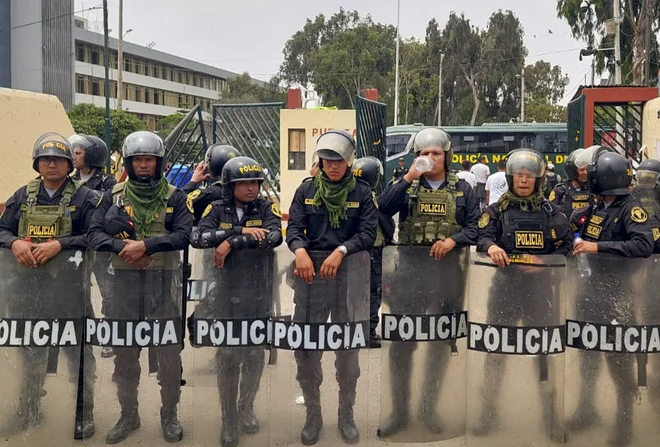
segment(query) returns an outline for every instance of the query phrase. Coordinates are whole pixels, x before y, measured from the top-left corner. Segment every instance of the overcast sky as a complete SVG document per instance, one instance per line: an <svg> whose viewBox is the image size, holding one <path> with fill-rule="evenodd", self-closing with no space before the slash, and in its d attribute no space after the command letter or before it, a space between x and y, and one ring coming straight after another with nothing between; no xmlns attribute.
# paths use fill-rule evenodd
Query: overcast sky
<svg viewBox="0 0 660 447"><path fill-rule="evenodd" d="M256 78L267 80L278 71L282 58L282 49L289 37L304 26L305 20L321 13L331 15L341 8L358 10L361 15L371 14L376 22L396 24L397 0L354 0L350 1L330 0L317 1L303 0L124 0L124 30L133 29L126 37L127 41L142 45L155 42L156 49L239 73L246 71ZM571 37L568 25L556 17L556 0L401 0L400 32L403 38L414 37L424 39L427 22L434 17L443 27L451 11L462 13L476 25L483 28L493 11L511 9L519 18L525 30L524 40L529 52L527 64L543 59L560 66L571 78L563 103L568 102L587 75L590 82L590 58L578 61L579 49L586 46ZM76 14L89 19L90 30L102 32L102 10L93 10ZM119 0L108 0L111 35L116 37ZM75 0L76 12L99 5L101 0Z"/></svg>

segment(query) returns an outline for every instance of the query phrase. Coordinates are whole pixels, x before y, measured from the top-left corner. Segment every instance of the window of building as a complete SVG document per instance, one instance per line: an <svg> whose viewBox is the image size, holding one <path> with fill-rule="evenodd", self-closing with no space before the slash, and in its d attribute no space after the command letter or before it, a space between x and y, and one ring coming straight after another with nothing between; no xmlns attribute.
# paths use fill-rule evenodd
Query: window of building
<svg viewBox="0 0 660 447"><path fill-rule="evenodd" d="M288 166L289 170L305 170L306 140L305 129L289 129L288 134Z"/></svg>
<svg viewBox="0 0 660 447"><path fill-rule="evenodd" d="M144 91L144 102L149 104L153 103L151 101L151 89L149 88L145 88Z"/></svg>
<svg viewBox="0 0 660 447"><path fill-rule="evenodd" d="M101 96L100 89L100 84L98 80L96 79L95 78L92 82L92 95L97 96Z"/></svg>
<svg viewBox="0 0 660 447"><path fill-rule="evenodd" d="M133 72L133 64L131 59L129 58L124 57L124 64L123 62L124 67L124 71L129 72Z"/></svg>
<svg viewBox="0 0 660 447"><path fill-rule="evenodd" d="M179 70L178 71L178 82L181 83L185 83L185 73L184 73Z"/></svg>
<svg viewBox="0 0 660 447"><path fill-rule="evenodd" d="M91 63L96 65L100 65L100 55L98 49L94 48L93 48L91 52Z"/></svg>
<svg viewBox="0 0 660 447"><path fill-rule="evenodd" d="M77 75L76 78L76 93L86 94L87 92L86 85L86 81L84 77L85 76Z"/></svg>
<svg viewBox="0 0 660 447"><path fill-rule="evenodd" d="M75 18L74 19L74 23L75 27L81 29L85 29L85 22L82 20Z"/></svg>
<svg viewBox="0 0 660 447"><path fill-rule="evenodd" d="M162 96L161 91L157 90L154 90L153 93L153 103L158 105L162 105L161 99L162 101Z"/></svg>
<svg viewBox="0 0 660 447"><path fill-rule="evenodd" d="M138 102L143 102L142 99L141 91L140 87L136 86L134 90L135 97L134 100Z"/></svg>
<svg viewBox="0 0 660 447"><path fill-rule="evenodd" d="M76 60L79 61L84 62L85 60L85 50L84 46L80 43L76 43Z"/></svg>

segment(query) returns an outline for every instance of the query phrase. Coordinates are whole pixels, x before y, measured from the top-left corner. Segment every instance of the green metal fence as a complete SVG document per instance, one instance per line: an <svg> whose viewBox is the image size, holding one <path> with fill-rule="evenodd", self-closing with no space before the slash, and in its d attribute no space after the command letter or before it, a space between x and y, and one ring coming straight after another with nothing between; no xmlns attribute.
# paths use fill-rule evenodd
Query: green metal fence
<svg viewBox="0 0 660 447"><path fill-rule="evenodd" d="M384 167L386 162L386 130L387 126L386 117L386 105L382 103L373 101L356 95L355 106L356 104L356 129L357 157L373 156L379 159ZM388 180L387 176L383 175L381 179L381 183L377 191L379 194L385 187Z"/></svg>
<svg viewBox="0 0 660 447"><path fill-rule="evenodd" d="M569 153L576 149L584 147L584 126L586 97L581 96L571 101L568 105L567 117L568 121L567 125L568 129L567 147Z"/></svg>
<svg viewBox="0 0 660 447"><path fill-rule="evenodd" d="M267 103L259 104L213 105L213 143L228 144L235 147L244 154L258 161L262 166L268 170L266 177L267 192L273 200L280 201L280 183L279 179L280 167L280 112L284 107L284 103Z"/></svg>
<svg viewBox="0 0 660 447"><path fill-rule="evenodd" d="M196 104L182 119L164 140L166 148L165 158L172 169L178 169L184 172L192 167L197 163L203 160L208 144L201 106ZM179 167L174 168L175 164ZM174 172L175 176L179 173Z"/></svg>

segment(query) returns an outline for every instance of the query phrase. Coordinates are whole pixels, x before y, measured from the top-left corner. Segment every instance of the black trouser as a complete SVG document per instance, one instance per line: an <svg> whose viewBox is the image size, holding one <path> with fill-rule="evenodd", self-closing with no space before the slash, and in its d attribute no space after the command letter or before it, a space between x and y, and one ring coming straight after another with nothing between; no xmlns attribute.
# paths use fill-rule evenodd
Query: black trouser
<svg viewBox="0 0 660 447"><path fill-rule="evenodd" d="M379 321L379 312L382 300L382 259L383 247L373 247L371 250L371 268L370 291L370 333L375 334Z"/></svg>

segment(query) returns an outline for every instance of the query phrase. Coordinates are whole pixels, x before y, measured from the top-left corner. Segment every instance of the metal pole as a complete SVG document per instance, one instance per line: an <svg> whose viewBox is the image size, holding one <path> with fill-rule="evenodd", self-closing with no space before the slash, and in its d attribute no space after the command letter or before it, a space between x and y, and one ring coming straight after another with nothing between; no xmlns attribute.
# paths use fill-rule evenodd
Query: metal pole
<svg viewBox="0 0 660 447"><path fill-rule="evenodd" d="M119 0L118 42L118 61L117 90L117 110L122 110L123 90L123 23L123 0Z"/></svg>
<svg viewBox="0 0 660 447"><path fill-rule="evenodd" d="M620 0L613 0L613 16L615 23L616 27L615 40L615 82L616 85L621 85L622 81L622 76L620 40Z"/></svg>
<svg viewBox="0 0 660 447"><path fill-rule="evenodd" d="M592 56L591 71L591 85L594 86L595 84L595 55Z"/></svg>
<svg viewBox="0 0 660 447"><path fill-rule="evenodd" d="M399 31L400 23L400 0L397 0L397 26L396 45L395 82L395 89L394 122L394 126L398 125L399 105L399 59L400 35Z"/></svg>
<svg viewBox="0 0 660 447"><path fill-rule="evenodd" d="M109 71L109 59L108 14L108 5L107 0L103 0L104 35L104 54L105 76L105 82L104 86L105 90L105 141L110 153L112 152L112 148L110 112L110 94ZM111 167L110 156L107 157L106 164L107 173L111 173Z"/></svg>
<svg viewBox="0 0 660 447"><path fill-rule="evenodd" d="M441 125L441 114L442 110L441 106L442 98L442 71L444 55L443 53L440 53L439 74L439 83L438 106L438 117L437 124L439 128Z"/></svg>
<svg viewBox="0 0 660 447"><path fill-rule="evenodd" d="M525 122L525 72L523 67L521 74L521 122Z"/></svg>
<svg viewBox="0 0 660 447"><path fill-rule="evenodd" d="M653 11L652 8L652 0L646 0L645 11L646 16L645 37L645 85L650 86L650 70L651 48L651 32Z"/></svg>

